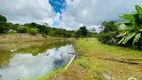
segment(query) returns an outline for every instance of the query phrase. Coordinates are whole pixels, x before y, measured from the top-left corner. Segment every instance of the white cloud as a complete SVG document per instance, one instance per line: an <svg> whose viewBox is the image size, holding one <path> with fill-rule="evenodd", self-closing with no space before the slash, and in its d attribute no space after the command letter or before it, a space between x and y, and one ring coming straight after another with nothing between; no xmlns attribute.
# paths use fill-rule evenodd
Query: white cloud
<svg viewBox="0 0 142 80"><path fill-rule="evenodd" d="M55 27L57 27L69 29L77 29L81 26L79 25L84 25L90 28L90 26L96 26L98 27L101 23L102 22L106 20L108 21L111 20L117 20L121 19L117 16L124 14L125 13L130 13L135 10L134 6L137 4L142 5L142 0L66 0L67 4L66 9L61 15L62 17L62 21L59 20L60 16L59 12L57 15L55 12L54 13L51 6L48 1L49 0L1 0L0 3L0 14L1 14L7 17L9 21L16 22L24 23L25 22L34 22L32 21L39 22L46 22L50 24L48 25L52 25L54 22L55 21L59 23L59 25Z"/></svg>
<svg viewBox="0 0 142 80"><path fill-rule="evenodd" d="M121 19L117 16L124 14L125 13L130 13L135 10L135 7L133 7L137 4L142 5L142 0L66 0L67 3L66 12L65 11L62 15L63 18L61 23L61 27L65 26L68 29L77 29L81 23L82 24L85 25L89 27L92 26L96 26L98 27L103 21L108 20L106 21L113 20L119 20Z"/></svg>
<svg viewBox="0 0 142 80"><path fill-rule="evenodd" d="M45 21L49 23L50 24L52 24L53 21L51 21L54 16L56 16L56 13L53 12L51 7L48 1L49 0L1 0L0 3L0 14L1 14L7 17L8 21L16 22L20 23L31 22L45 22Z"/></svg>

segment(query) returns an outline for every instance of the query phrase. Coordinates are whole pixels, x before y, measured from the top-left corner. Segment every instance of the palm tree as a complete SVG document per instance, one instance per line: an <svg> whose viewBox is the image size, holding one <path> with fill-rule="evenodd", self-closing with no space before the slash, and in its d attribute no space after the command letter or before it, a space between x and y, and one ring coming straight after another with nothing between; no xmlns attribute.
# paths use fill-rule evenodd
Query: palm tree
<svg viewBox="0 0 142 80"><path fill-rule="evenodd" d="M122 39L117 43L120 44L125 44L133 38L133 40L132 45L136 46L134 45L139 42L139 41L142 37L141 35L142 33L142 7L138 5L136 5L135 8L136 8L136 12L134 12L131 14L124 14L121 16L120 17L126 20L126 21L121 24L125 24L125 28L123 30L117 37L121 37Z"/></svg>

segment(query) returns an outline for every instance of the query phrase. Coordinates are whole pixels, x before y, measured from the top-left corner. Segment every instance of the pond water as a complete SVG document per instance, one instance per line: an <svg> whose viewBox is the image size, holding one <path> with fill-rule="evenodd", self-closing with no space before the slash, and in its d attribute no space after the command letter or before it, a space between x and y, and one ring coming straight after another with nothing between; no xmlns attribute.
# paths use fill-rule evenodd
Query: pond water
<svg viewBox="0 0 142 80"><path fill-rule="evenodd" d="M34 80L36 77L44 75L56 69L57 69L66 63L68 63L72 57L73 55L67 53L74 53L74 49L71 43L72 42L62 41L56 41L54 42L37 42L31 43L33 42L28 43L24 43L23 45L19 43L17 44L9 44L5 45L4 43L2 48L1 46L0 49L0 80L12 80L29 79ZM11 47L8 47L8 46L9 46L11 45ZM7 46L5 47L3 46ZM4 48L8 48L6 49Z"/></svg>

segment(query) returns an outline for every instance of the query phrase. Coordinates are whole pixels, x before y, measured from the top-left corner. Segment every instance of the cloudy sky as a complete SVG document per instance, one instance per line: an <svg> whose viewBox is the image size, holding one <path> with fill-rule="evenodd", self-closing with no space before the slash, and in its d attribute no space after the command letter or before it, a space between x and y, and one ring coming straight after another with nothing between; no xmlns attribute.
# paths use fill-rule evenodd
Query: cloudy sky
<svg viewBox="0 0 142 80"><path fill-rule="evenodd" d="M59 28L72 29L77 29L81 26L84 25L88 27L89 28L94 27L98 27L101 23L102 22L106 20L108 21L111 20L119 20L121 19L117 16L124 14L125 13L130 13L135 10L134 6L137 5L135 4L142 5L142 0L0 0L0 14L6 16L9 22L18 23L35 22L42 23L46 22L51 26Z"/></svg>

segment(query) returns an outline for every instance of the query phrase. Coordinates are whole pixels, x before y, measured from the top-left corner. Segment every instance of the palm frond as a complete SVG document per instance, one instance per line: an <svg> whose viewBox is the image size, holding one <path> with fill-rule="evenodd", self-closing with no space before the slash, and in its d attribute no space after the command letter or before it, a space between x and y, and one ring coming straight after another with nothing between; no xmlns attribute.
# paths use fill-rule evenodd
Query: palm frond
<svg viewBox="0 0 142 80"><path fill-rule="evenodd" d="M120 44L125 40L126 36L125 36L116 44Z"/></svg>
<svg viewBox="0 0 142 80"><path fill-rule="evenodd" d="M126 37L124 41L123 40L122 44L126 44L131 38L135 36L136 33L132 33L127 36Z"/></svg>
<svg viewBox="0 0 142 80"><path fill-rule="evenodd" d="M115 36L117 37L121 37L121 35L126 31L121 32L119 35Z"/></svg>
<svg viewBox="0 0 142 80"><path fill-rule="evenodd" d="M138 30L141 32L142 32L142 29Z"/></svg>
<svg viewBox="0 0 142 80"><path fill-rule="evenodd" d="M132 44L134 45L134 44L138 42L141 36L141 33L140 33L136 34L136 35L134 39Z"/></svg>
<svg viewBox="0 0 142 80"><path fill-rule="evenodd" d="M128 34L128 31L124 31L120 33L117 37L123 37Z"/></svg>
<svg viewBox="0 0 142 80"><path fill-rule="evenodd" d="M134 15L135 14L123 14L123 15L118 17L125 19L129 21L134 21L135 20Z"/></svg>
<svg viewBox="0 0 142 80"><path fill-rule="evenodd" d="M137 5L135 7L138 14L142 14L142 10L141 6Z"/></svg>

